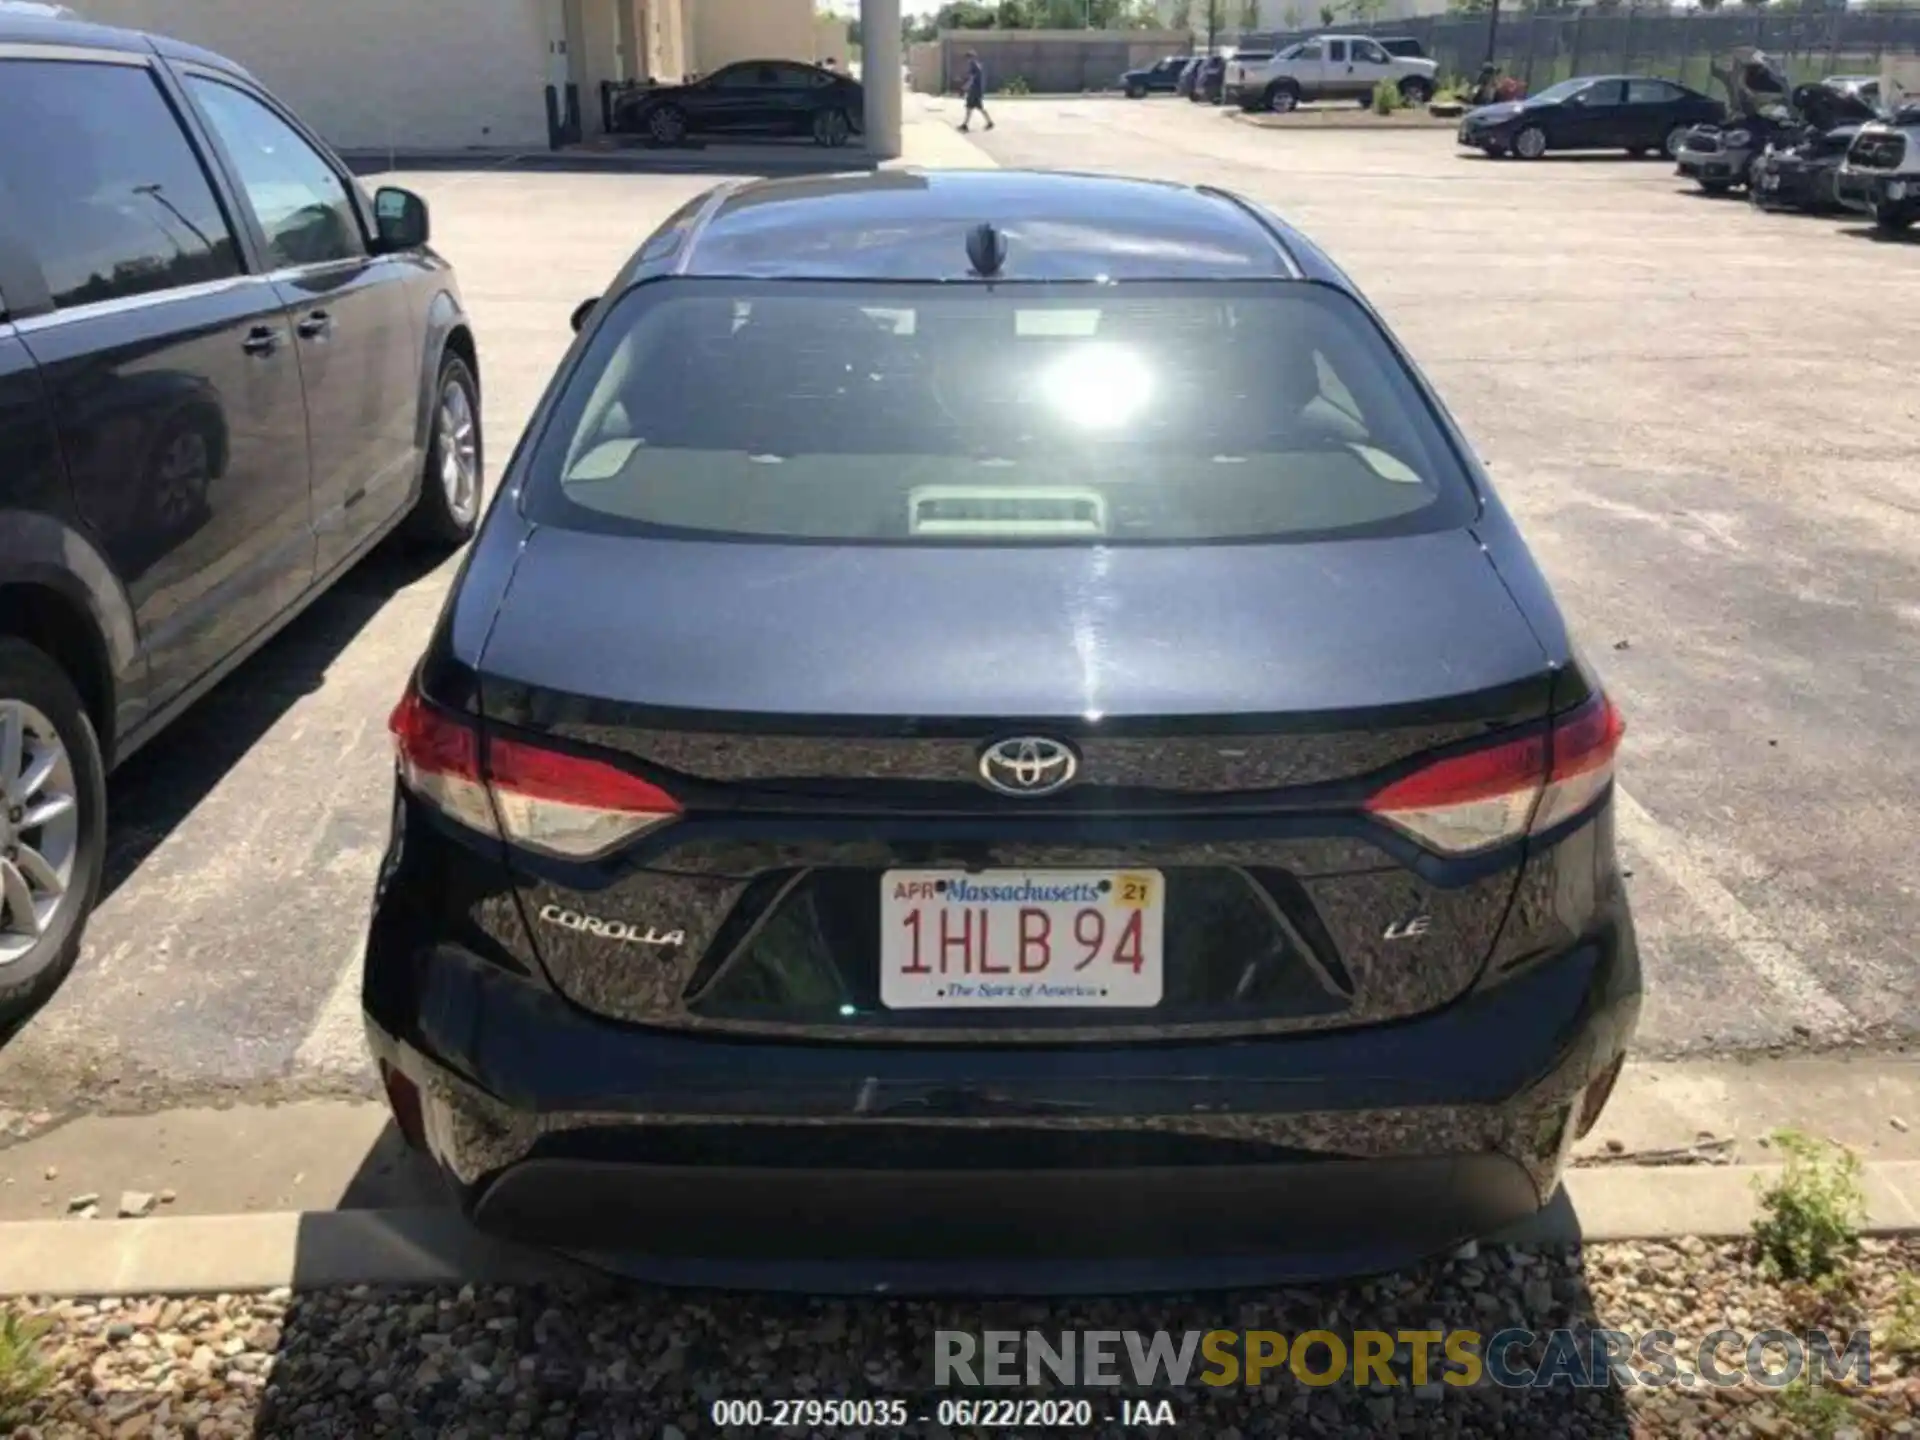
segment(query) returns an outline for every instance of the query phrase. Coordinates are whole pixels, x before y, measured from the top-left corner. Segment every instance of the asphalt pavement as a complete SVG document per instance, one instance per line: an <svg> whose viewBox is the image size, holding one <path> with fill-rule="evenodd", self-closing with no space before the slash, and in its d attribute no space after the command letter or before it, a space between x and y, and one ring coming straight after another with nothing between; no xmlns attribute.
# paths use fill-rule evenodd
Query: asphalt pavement
<svg viewBox="0 0 1920 1440"><path fill-rule="evenodd" d="M1920 500L1910 368L1920 329L1910 296L1916 247L1875 243L1852 221L1761 215L1687 193L1665 165L1604 158L1522 164L1457 156L1447 131L1257 130L1206 106L1091 99L995 102L996 131L970 138L999 164L1127 172L1234 186L1298 223L1362 283L1475 439L1629 722L1620 822L1650 985L1641 1049L1653 1056L1903 1044L1920 1023L1920 975L1913 963L1920 778ZM382 556L368 563L116 777L109 887L80 966L59 999L0 1056L0 1107L22 1128L74 1110L368 1092L357 1010L358 945L384 832L390 776L384 723L453 574ZM502 169L395 176L430 199L438 246L457 264L479 336L491 472L496 474L568 339L571 307L601 287L642 236L710 179L692 174L523 173Z"/></svg>

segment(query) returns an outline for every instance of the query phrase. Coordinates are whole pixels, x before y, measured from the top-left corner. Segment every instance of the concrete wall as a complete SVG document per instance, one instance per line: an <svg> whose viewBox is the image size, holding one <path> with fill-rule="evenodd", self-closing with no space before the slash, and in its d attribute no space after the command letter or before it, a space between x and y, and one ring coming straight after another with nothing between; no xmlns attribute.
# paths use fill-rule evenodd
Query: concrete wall
<svg viewBox="0 0 1920 1440"><path fill-rule="evenodd" d="M940 40L913 42L907 49L907 62L910 88L920 94L937 94L943 91L944 48Z"/></svg>
<svg viewBox="0 0 1920 1440"><path fill-rule="evenodd" d="M706 75L727 64L743 59L789 59L811 64L815 57L815 26L812 0L686 0L693 33L693 68Z"/></svg>
<svg viewBox="0 0 1920 1440"><path fill-rule="evenodd" d="M631 0L636 9L636 26L640 39L636 46L639 56L635 76L658 80L664 83L678 83L691 67L688 49L689 22L685 10L686 0Z"/></svg>
<svg viewBox="0 0 1920 1440"><path fill-rule="evenodd" d="M1191 45L1187 33L1175 31L1133 30L1118 31L958 30L942 32L938 43L942 52L936 72L943 82L929 88L931 93L953 90L964 74L966 50L978 51L990 92L1000 90L1018 78L1030 93L1070 93L1116 89L1122 72L1152 63L1164 55L1186 53ZM915 89L922 89L920 69L914 69Z"/></svg>
<svg viewBox="0 0 1920 1440"><path fill-rule="evenodd" d="M813 59L816 64L831 60L842 73L846 73L850 55L845 17L827 13L819 13L814 16L814 42Z"/></svg>
<svg viewBox="0 0 1920 1440"><path fill-rule="evenodd" d="M506 146L545 147L545 29L538 0L250 0L82 0L83 14L91 21L163 32L222 53L246 66L331 144L349 150L405 149L424 150Z"/></svg>

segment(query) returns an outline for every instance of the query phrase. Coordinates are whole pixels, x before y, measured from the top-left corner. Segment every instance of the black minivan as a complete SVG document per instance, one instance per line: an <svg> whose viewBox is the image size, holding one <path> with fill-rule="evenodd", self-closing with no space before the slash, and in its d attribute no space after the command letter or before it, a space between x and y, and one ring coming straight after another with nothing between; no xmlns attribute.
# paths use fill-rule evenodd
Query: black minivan
<svg viewBox="0 0 1920 1440"><path fill-rule="evenodd" d="M259 646L392 530L450 550L471 535L482 503L479 372L473 335L450 267L429 249L425 203L408 191L385 187L369 200L340 160L242 69L214 54L168 40L0 7L0 1040L49 999L73 964L99 886L106 840L104 775Z"/></svg>

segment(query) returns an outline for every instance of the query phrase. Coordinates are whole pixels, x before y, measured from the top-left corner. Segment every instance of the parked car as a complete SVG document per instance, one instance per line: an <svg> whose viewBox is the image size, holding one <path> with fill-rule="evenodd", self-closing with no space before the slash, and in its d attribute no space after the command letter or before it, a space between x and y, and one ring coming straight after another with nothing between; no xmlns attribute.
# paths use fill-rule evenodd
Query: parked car
<svg viewBox="0 0 1920 1440"><path fill-rule="evenodd" d="M1195 78L1188 98L1195 103L1218 104L1221 100L1224 87L1224 79L1229 57L1220 54L1203 57L1195 72Z"/></svg>
<svg viewBox="0 0 1920 1440"><path fill-rule="evenodd" d="M1433 97L1437 64L1430 59L1393 56L1368 36L1323 35L1282 50L1241 82L1242 109L1287 112L1308 101L1353 100L1370 103L1377 85L1383 81L1395 86L1410 104L1424 104Z"/></svg>
<svg viewBox="0 0 1920 1440"><path fill-rule="evenodd" d="M1699 125L1689 131L1677 164L1680 173L1691 175L1702 190L1715 194L1741 186L1757 199L1763 171L1771 205L1781 208L1816 208L1838 203L1833 189L1839 162L1859 124L1878 117L1878 112L1854 91L1822 83L1800 85L1779 101L1769 98L1775 92L1759 87L1761 62L1750 61L1736 65L1735 101L1737 116L1726 125ZM1766 78L1785 86L1785 74L1767 63ZM1845 136L1830 142L1828 135Z"/></svg>
<svg viewBox="0 0 1920 1440"><path fill-rule="evenodd" d="M1259 69L1271 60L1273 52L1262 50L1241 50L1229 57L1222 78L1221 100L1226 104L1241 105L1247 90L1247 76L1259 73Z"/></svg>
<svg viewBox="0 0 1920 1440"><path fill-rule="evenodd" d="M626 92L616 102L614 121L617 132L639 135L657 145L677 145L694 136L810 137L819 145L838 148L862 131L864 106L861 84L849 76L814 65L785 60L747 60L731 64L687 84L654 87Z"/></svg>
<svg viewBox="0 0 1920 1440"><path fill-rule="evenodd" d="M1771 140L1749 167L1748 198L1757 209L1819 211L1843 209L1839 193L1840 172L1852 143L1865 121L1853 120L1839 124L1811 124ZM1809 90L1827 87L1800 87Z"/></svg>
<svg viewBox="0 0 1920 1440"><path fill-rule="evenodd" d="M1907 106L1888 119L1862 125L1853 137L1836 182L1836 196L1846 207L1871 216L1877 228L1890 233L1909 229L1920 216L1920 106Z"/></svg>
<svg viewBox="0 0 1920 1440"><path fill-rule="evenodd" d="M1836 193L1843 206L1871 216L1877 229L1893 234L1910 228L1920 216L1920 61L1911 56L1890 56L1883 59L1879 93L1886 117L1862 125L1852 140L1837 179Z"/></svg>
<svg viewBox="0 0 1920 1440"><path fill-rule="evenodd" d="M1512 155L1531 160L1553 151L1620 149L1637 156L1660 150L1676 162L1688 131L1698 123L1720 121L1726 112L1720 102L1669 81L1636 76L1593 76L1563 81L1523 100L1484 106L1469 111L1458 128L1458 143L1494 155Z"/></svg>
<svg viewBox="0 0 1920 1440"><path fill-rule="evenodd" d="M1127 98L1139 99L1155 94L1174 95L1181 75L1194 57L1187 55L1175 55L1162 58L1150 66L1125 72L1120 78L1120 85Z"/></svg>
<svg viewBox="0 0 1920 1440"><path fill-rule="evenodd" d="M1730 115L1726 122L1695 125L1686 134L1676 163L1679 173L1692 177L1703 191L1717 193L1749 185L1760 157L1770 149L1784 153L1819 132L1876 118L1877 112L1871 103L1860 86L1841 80L1791 87L1786 73L1765 54L1749 46L1736 49L1722 77L1731 97ZM1825 147L1814 145L1808 150L1808 158L1816 157Z"/></svg>
<svg viewBox="0 0 1920 1440"><path fill-rule="evenodd" d="M1175 86L1176 95L1188 98L1192 97L1199 74L1206 60L1205 56L1195 56L1189 59L1178 75Z"/></svg>
<svg viewBox="0 0 1920 1440"><path fill-rule="evenodd" d="M1271 214L1223 192L1090 175L955 170L747 182L683 210L585 311L394 716L398 784L365 950L366 1031L400 1133L429 1154L480 1228L629 1267L750 1285L782 1266L841 1284L1123 1289L1211 1262L1214 1280L1395 1266L1537 1212L1608 1098L1639 1013L1638 951L1613 842L1612 771L1622 725L1471 448L1346 275Z"/></svg>
<svg viewBox="0 0 1920 1440"><path fill-rule="evenodd" d="M216 55L164 38L0 11L0 1037L12 1033L51 996L73 965L100 882L108 825L104 776L275 633L396 526L432 546L455 547L471 533L481 508L480 388L474 339L450 268L428 246L428 210L415 194L387 186L368 199L342 163L247 72Z"/></svg>

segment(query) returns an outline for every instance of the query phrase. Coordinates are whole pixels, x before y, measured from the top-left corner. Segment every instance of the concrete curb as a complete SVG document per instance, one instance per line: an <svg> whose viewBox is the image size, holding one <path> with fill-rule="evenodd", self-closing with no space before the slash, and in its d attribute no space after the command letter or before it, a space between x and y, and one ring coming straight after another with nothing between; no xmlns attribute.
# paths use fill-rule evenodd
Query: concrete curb
<svg viewBox="0 0 1920 1440"><path fill-rule="evenodd" d="M251 1214L123 1221L41 1220L0 1224L0 1296L54 1296L231 1293L287 1287L307 1290L358 1284L413 1286L474 1283L527 1283L580 1275L579 1268L564 1260L492 1240L477 1233L455 1211L416 1209ZM1622 1165L1571 1170L1560 1199L1541 1216L1500 1239L1533 1244L1736 1237L1747 1233L1756 1212L1756 1180L1778 1174L1778 1167L1635 1167ZM1870 1163L1865 1169L1869 1235L1920 1233L1920 1161Z"/></svg>
<svg viewBox="0 0 1920 1440"><path fill-rule="evenodd" d="M1403 111L1384 117L1356 108L1331 110L1297 110L1284 115L1252 113L1231 109L1225 113L1228 121L1265 130L1436 130L1457 128L1460 117L1440 117L1421 112Z"/></svg>

